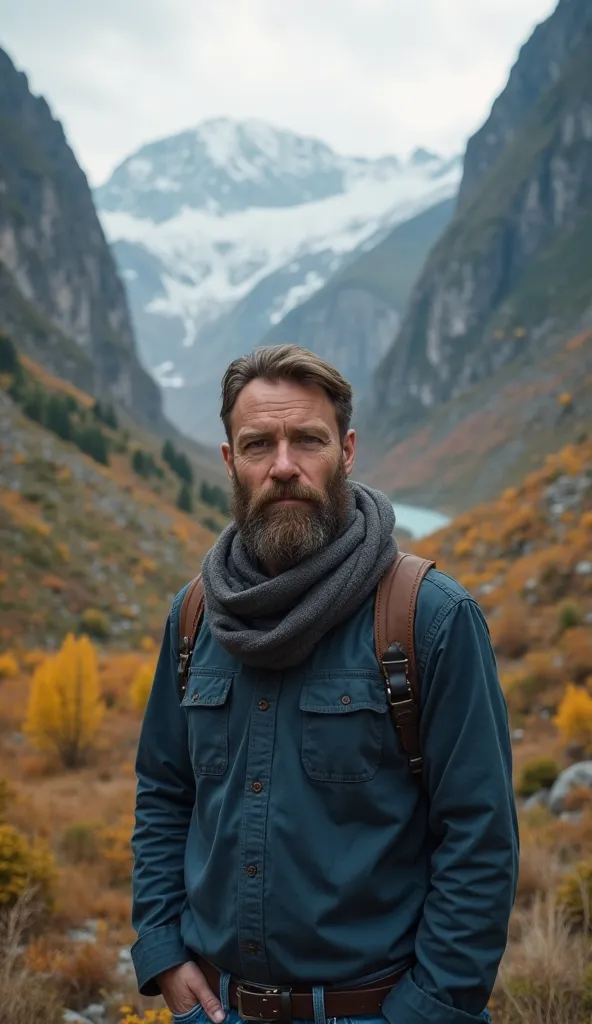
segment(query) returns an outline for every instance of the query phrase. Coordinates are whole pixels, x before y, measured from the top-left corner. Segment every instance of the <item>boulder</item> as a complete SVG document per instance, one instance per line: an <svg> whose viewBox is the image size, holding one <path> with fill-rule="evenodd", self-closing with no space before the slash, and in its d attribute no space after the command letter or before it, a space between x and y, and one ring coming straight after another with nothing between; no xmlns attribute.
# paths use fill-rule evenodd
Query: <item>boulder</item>
<svg viewBox="0 0 592 1024"><path fill-rule="evenodd" d="M592 789L592 760L575 763L559 775L549 794L549 806L552 813L558 815L564 810L564 803L570 792L575 788L586 787Z"/></svg>
<svg viewBox="0 0 592 1024"><path fill-rule="evenodd" d="M541 806L547 807L549 802L549 796L550 790L546 789L541 789L526 799L525 800L522 806L523 811L528 812Z"/></svg>

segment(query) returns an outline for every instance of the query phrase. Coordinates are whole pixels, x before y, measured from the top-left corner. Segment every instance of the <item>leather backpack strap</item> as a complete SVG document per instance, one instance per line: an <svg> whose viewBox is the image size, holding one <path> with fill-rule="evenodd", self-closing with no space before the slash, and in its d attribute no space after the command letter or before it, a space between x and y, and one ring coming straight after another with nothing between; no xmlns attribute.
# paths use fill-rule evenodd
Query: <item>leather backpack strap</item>
<svg viewBox="0 0 592 1024"><path fill-rule="evenodd" d="M388 700L394 724L399 734L413 774L420 775L423 767L419 736L420 712L420 688L414 642L414 631L416 600L420 585L428 570L435 566L435 562L404 552L398 552L394 560L384 573L378 586L375 607L374 634L376 655L385 679Z"/></svg>
<svg viewBox="0 0 592 1024"><path fill-rule="evenodd" d="M204 586L201 574L199 574L189 585L182 602L179 619L179 658L178 671L181 695L185 693L186 689L190 663L204 607Z"/></svg>

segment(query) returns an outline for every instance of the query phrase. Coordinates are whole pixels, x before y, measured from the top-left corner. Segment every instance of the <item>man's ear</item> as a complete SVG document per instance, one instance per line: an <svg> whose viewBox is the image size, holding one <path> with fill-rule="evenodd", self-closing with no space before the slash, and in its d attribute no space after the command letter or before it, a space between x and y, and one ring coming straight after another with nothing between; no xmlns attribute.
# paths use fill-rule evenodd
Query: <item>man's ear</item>
<svg viewBox="0 0 592 1024"><path fill-rule="evenodd" d="M225 464L228 477L232 480L233 476L233 467L234 465L231 445L227 442L222 442L221 449L222 456Z"/></svg>
<svg viewBox="0 0 592 1024"><path fill-rule="evenodd" d="M347 433L343 443L343 453L345 470L347 475L350 475L354 467L356 446L356 432L351 428Z"/></svg>

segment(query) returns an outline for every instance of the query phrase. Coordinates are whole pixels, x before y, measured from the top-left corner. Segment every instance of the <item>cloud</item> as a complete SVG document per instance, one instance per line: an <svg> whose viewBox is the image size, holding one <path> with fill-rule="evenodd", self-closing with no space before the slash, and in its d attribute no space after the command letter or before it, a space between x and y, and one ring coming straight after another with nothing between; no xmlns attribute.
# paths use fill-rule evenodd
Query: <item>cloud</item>
<svg viewBox="0 0 592 1024"><path fill-rule="evenodd" d="M119 161L145 142L180 131L210 116L259 117L296 131L321 137L342 152L376 155L386 152L405 153L420 143L448 154L462 149L468 135L479 126L504 83L521 44L554 7L553 0L349 0L301 0L297 3L257 0L106 0L86 5L76 0L54 0L48 5L35 0L0 0L1 44L28 75L32 89L45 95L94 185L102 181Z"/></svg>

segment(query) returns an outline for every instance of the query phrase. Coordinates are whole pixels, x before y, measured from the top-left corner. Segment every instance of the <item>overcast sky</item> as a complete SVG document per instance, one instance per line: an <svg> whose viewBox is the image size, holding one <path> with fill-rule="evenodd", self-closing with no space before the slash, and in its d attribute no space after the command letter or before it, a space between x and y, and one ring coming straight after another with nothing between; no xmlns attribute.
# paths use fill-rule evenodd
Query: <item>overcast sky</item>
<svg viewBox="0 0 592 1024"><path fill-rule="evenodd" d="M174 133L212 116L259 117L286 128L322 138L343 153L375 155L391 151L403 156L420 143L447 154L462 150L467 138L484 120L516 57L519 46L556 5L556 0L91 0L0 0L0 44L28 75L32 90L45 95L54 113L61 120L77 156L93 184L99 184L122 159L145 142Z"/></svg>

